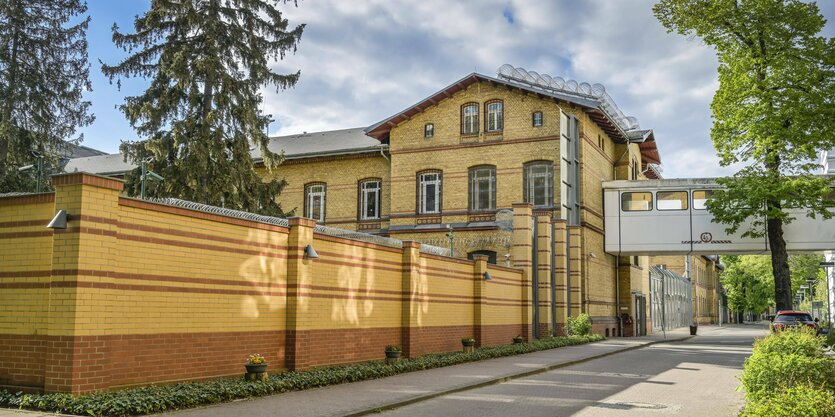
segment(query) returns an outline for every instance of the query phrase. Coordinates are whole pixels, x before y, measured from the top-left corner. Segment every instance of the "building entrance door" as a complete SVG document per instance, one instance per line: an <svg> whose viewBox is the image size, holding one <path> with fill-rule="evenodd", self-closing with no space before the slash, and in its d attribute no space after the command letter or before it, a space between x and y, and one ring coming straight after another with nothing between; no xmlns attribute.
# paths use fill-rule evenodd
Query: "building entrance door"
<svg viewBox="0 0 835 417"><path fill-rule="evenodd" d="M636 327L635 332L635 336L646 336L646 295L636 294L634 297L634 305L635 325Z"/></svg>

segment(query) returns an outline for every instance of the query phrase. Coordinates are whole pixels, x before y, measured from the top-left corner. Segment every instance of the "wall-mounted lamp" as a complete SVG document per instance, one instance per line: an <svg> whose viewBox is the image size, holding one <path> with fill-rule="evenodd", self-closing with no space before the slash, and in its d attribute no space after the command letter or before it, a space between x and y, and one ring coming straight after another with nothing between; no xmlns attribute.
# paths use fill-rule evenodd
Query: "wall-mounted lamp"
<svg viewBox="0 0 835 417"><path fill-rule="evenodd" d="M493 279L489 273L490 272L485 271L483 274L483 280L485 281L489 281Z"/></svg>
<svg viewBox="0 0 835 417"><path fill-rule="evenodd" d="M304 258L307 259L318 259L319 257L318 253L317 253L311 244L307 245L304 251Z"/></svg>
<svg viewBox="0 0 835 417"><path fill-rule="evenodd" d="M61 209L56 214L47 226L47 228L56 229L67 229L67 223L69 216L65 210Z"/></svg>

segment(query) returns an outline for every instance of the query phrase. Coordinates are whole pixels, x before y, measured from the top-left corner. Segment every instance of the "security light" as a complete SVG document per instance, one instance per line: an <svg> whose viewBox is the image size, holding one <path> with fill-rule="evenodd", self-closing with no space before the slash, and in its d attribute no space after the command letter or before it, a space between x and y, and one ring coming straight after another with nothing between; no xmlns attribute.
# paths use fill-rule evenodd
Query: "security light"
<svg viewBox="0 0 835 417"><path fill-rule="evenodd" d="M489 273L490 272L485 271L483 274L483 280L485 281L489 281L493 279Z"/></svg>
<svg viewBox="0 0 835 417"><path fill-rule="evenodd" d="M56 229L67 229L68 214L65 210L61 209L56 214L47 226L47 228Z"/></svg>
<svg viewBox="0 0 835 417"><path fill-rule="evenodd" d="M304 258L307 259L318 259L319 257L318 253L317 253L311 244L307 245L304 251Z"/></svg>

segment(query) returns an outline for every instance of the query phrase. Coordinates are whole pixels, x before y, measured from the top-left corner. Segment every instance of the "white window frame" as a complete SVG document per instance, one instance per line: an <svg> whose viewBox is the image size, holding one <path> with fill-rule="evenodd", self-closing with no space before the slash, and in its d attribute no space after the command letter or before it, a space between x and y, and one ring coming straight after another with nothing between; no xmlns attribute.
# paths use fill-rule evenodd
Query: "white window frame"
<svg viewBox="0 0 835 417"><path fill-rule="evenodd" d="M524 169L525 181L527 188L525 194L526 201L534 205L534 207L549 207L553 205L554 183L554 170L553 163L546 161L540 162L533 162L525 165ZM545 177L544 204L536 204L536 192L535 179ZM543 169L545 172L533 172L538 169Z"/></svg>
<svg viewBox="0 0 835 417"><path fill-rule="evenodd" d="M543 112L539 111L535 111L532 115L532 127L542 127L544 123L544 116Z"/></svg>
<svg viewBox="0 0 835 417"><path fill-rule="evenodd" d="M498 132L503 130L503 101L490 101L486 106L486 113L487 121L486 132Z"/></svg>
<svg viewBox="0 0 835 417"><path fill-rule="evenodd" d="M441 212L441 192L442 182L441 173L436 171L419 173L419 197L418 201L420 214L436 214ZM428 207L427 189L430 185L434 185L434 207Z"/></svg>
<svg viewBox="0 0 835 417"><path fill-rule="evenodd" d="M462 135L474 135L479 133L479 105L476 103L468 103L463 106L461 111L462 123Z"/></svg>
<svg viewBox="0 0 835 417"><path fill-rule="evenodd" d="M360 220L375 220L380 218L381 192L381 181L375 179L373 180L365 180L360 183ZM369 201L373 201L374 207L374 214L369 216L367 210Z"/></svg>
<svg viewBox="0 0 835 417"><path fill-rule="evenodd" d="M430 139L429 138L434 138L434 124L432 123L426 123L424 126L424 138Z"/></svg>
<svg viewBox="0 0 835 417"><path fill-rule="evenodd" d="M326 192L326 184L310 184L305 187L305 196L307 213L307 217L318 222L325 222ZM317 198L321 200L319 213L319 217L314 217L314 203ZM318 188L322 188L319 190L314 190Z"/></svg>
<svg viewBox="0 0 835 417"><path fill-rule="evenodd" d="M470 168L469 172L470 182L469 193L470 207L470 211L482 211L495 210L496 206L496 170L495 166L478 166ZM480 207L482 203L479 198L480 194L480 180L487 179L488 195L487 207Z"/></svg>

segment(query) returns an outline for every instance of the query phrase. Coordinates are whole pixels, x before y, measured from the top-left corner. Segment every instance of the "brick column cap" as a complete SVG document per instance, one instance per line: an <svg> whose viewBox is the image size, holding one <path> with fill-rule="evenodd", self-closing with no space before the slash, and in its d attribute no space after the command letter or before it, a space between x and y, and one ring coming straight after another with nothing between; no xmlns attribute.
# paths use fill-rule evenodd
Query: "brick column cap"
<svg viewBox="0 0 835 417"><path fill-rule="evenodd" d="M420 242L412 241L402 241L402 245L404 249L409 248L418 248L418 250L421 246L421 244Z"/></svg>
<svg viewBox="0 0 835 417"><path fill-rule="evenodd" d="M125 182L126 181L105 176L83 172L76 172L72 173L56 174L51 177L52 186L86 185L119 191L123 191Z"/></svg>
<svg viewBox="0 0 835 417"><path fill-rule="evenodd" d="M290 226L298 226L314 228L316 224L316 221L312 219L303 217L292 217L288 219L288 221Z"/></svg>
<svg viewBox="0 0 835 417"><path fill-rule="evenodd" d="M472 260L477 262L480 261L485 261L485 262L489 260L489 258L487 255L477 254L475 255L473 255Z"/></svg>

